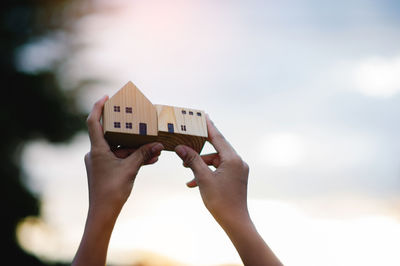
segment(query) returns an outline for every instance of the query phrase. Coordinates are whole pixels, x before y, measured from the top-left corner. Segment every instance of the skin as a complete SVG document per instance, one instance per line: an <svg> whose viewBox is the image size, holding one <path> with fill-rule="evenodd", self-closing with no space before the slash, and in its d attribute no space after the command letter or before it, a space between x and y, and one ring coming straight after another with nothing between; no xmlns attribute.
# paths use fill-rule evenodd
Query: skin
<svg viewBox="0 0 400 266"><path fill-rule="evenodd" d="M89 153L85 155L85 162L87 173L89 192L89 208L84 233L78 250L72 264L76 266L81 265L91 266L98 265L105 265L108 246L112 231L118 216L123 206L131 193L136 176L141 166L147 164L152 164L157 161L163 147L160 143L153 143L145 145L136 150L130 149L112 150L104 139L102 127L100 121L102 110L107 97L102 97L94 106L87 120L88 127L91 144L91 149Z"/></svg>
<svg viewBox="0 0 400 266"><path fill-rule="evenodd" d="M131 193L135 179L142 165L155 163L164 147L159 143L146 144L136 150L132 149L111 149L105 140L100 120L103 106L107 98L106 96L96 102L87 120L91 145L91 150L85 157L89 191L89 208L85 228L79 248L72 263L73 266L90 266L105 265L109 241L117 218L123 206ZM208 135L208 140L215 148L218 153L201 156L189 147L182 145L176 147L175 152L183 161L184 166L191 168L195 178L187 183L188 187L198 187L203 201L206 207L231 240L245 265L282 265L258 233L249 215L247 204L247 188L249 167L240 157L207 117ZM211 165L215 167L215 172L210 169Z"/></svg>
<svg viewBox="0 0 400 266"><path fill-rule="evenodd" d="M249 215L247 204L247 189L249 169L248 165L243 161L224 137L207 116L208 140L216 149L217 153L200 156L197 152L186 146L180 145L176 147L175 151L183 161L184 166L192 169L195 178L187 183L187 187L194 187L198 186L203 201L207 209L227 234L234 245L245 265L283 265L267 245L257 231ZM214 172L207 166L213 166L216 168Z"/></svg>

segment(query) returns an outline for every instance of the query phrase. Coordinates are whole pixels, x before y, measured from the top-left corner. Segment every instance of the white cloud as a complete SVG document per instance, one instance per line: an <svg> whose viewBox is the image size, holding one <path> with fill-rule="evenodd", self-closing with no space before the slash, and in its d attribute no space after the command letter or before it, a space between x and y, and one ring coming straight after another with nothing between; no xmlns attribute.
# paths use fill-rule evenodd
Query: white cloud
<svg viewBox="0 0 400 266"><path fill-rule="evenodd" d="M376 146L376 139L372 136L358 132L354 132L350 130L337 130L328 132L324 130L312 129L302 134L294 131L272 133L262 137L255 149L257 150L257 157L252 159L262 167L288 167L300 169L311 165L315 165L320 169L343 167L347 170L350 165L357 166L375 160Z"/></svg>
<svg viewBox="0 0 400 266"><path fill-rule="evenodd" d="M298 135L291 133L282 132L284 133L278 133L267 135L261 142L258 158L269 165L281 167L294 166L301 162L305 155L306 151L304 140Z"/></svg>
<svg viewBox="0 0 400 266"><path fill-rule="evenodd" d="M400 224L394 219L383 216L373 216L354 219L322 219L309 216L290 205L277 201L250 201L250 211L259 231L285 265L332 265L396 265L400 262L396 248L399 244Z"/></svg>
<svg viewBox="0 0 400 266"><path fill-rule="evenodd" d="M76 38L83 46L91 49L82 49L70 55L61 72L60 79L66 87L77 85L79 81L87 79L98 79L105 80L109 84L95 84L84 92L83 97L92 102L99 96L93 96L93 91L101 87L102 92L112 94L130 79L149 96L154 103L178 104L176 97L187 97L186 102L195 105L199 97L206 97L207 93L213 93L216 80L220 80L222 74L226 72L226 63L237 48L238 22L232 17L234 12L231 7L224 6L214 7L222 12L209 12L208 5L200 5L179 1L175 1L166 3L149 1L134 4L130 1L120 1L115 4L112 12L95 13L76 22ZM187 96L193 94L197 97Z"/></svg>
<svg viewBox="0 0 400 266"><path fill-rule="evenodd" d="M35 73L48 70L52 68L56 62L63 58L67 47L66 42L67 36L61 33L57 33L50 36L47 36L43 38L23 46L18 50L16 58L16 64L18 69L22 71L31 73Z"/></svg>
<svg viewBox="0 0 400 266"><path fill-rule="evenodd" d="M382 216L372 216L355 219L321 219L308 216L293 206L280 201L260 200L249 200L249 208L253 219L260 233L285 265L399 265L398 247L400 243L400 224L393 218ZM133 210L125 208L114 230L110 245L109 262L130 263L135 263L134 253L140 250L147 250L159 254L163 254L183 262L187 265L212 265L229 262L234 263L241 263L237 253L222 230L207 212L198 197L173 197L160 202L152 207L147 215L137 216ZM58 232L39 221L29 220L18 228L18 237L25 248L48 259L59 255L52 245L56 244L57 250L75 250L76 246L72 247L60 241ZM63 216L61 207L59 210L60 214L53 214Z"/></svg>
<svg viewBox="0 0 400 266"><path fill-rule="evenodd" d="M390 97L400 92L400 56L392 58L375 57L363 60L356 64L353 71L353 78L354 88L364 94L369 96L382 97Z"/></svg>

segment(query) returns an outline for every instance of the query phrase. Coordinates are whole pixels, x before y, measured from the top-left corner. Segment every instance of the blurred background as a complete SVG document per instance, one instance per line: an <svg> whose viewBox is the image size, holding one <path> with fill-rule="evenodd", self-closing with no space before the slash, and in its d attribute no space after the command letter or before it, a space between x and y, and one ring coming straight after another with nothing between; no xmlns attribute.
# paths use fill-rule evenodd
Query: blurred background
<svg viewBox="0 0 400 266"><path fill-rule="evenodd" d="M3 208L1 223L4 261L12 261L14 265L66 265L71 262L82 236L88 204L87 185L83 156L90 148L84 121L94 102L105 94L111 96L130 79L155 104L163 104L204 109L250 167L249 206L253 220L266 241L285 265L400 265L400 122L400 3L394 0L282 1L189 1L123 0L39 1L16 0L1 2L1 74L3 93L0 116L3 125L0 168ZM134 189L118 220L110 243L108 260L111 265L240 265L240 260L232 244L203 206L197 189L187 189L184 183L192 178L190 170L181 167L181 161L174 153L164 152L156 165L142 168L136 180ZM212 152L213 148L207 144L202 153Z"/></svg>

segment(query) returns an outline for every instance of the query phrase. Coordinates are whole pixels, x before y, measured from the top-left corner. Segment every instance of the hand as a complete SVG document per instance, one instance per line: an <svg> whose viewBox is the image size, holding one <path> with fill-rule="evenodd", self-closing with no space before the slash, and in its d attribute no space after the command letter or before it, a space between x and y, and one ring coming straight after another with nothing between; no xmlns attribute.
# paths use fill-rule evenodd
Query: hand
<svg viewBox="0 0 400 266"><path fill-rule="evenodd" d="M247 190L249 167L240 157L217 129L207 116L208 140L215 148L217 153L201 156L191 148L181 145L176 147L175 151L180 156L184 163L184 166L191 168L194 174L194 179L186 184L190 187L194 187L198 186L205 206L225 231L231 240L245 265L258 265L262 266L271 265L282 265L278 259L264 241L261 236L257 231L249 216L247 204ZM213 172L208 166L211 165L217 169Z"/></svg>
<svg viewBox="0 0 400 266"><path fill-rule="evenodd" d="M87 122L91 144L91 150L85 157L85 161L87 173L89 190L89 209L84 232L81 242L72 264L74 266L90 266L105 265L108 246L114 225L119 214L130 194L137 174L141 166L145 164L151 164L157 161L163 147L161 143L153 143L145 145L136 150L132 149L123 149L111 150L104 138L103 131L100 121L102 110L107 97L103 97L102 99L96 102L91 113L88 118Z"/></svg>
<svg viewBox="0 0 400 266"><path fill-rule="evenodd" d="M200 156L192 149L186 146L181 145L176 148L176 152L184 162L184 166L189 167L193 170L194 175L194 179L186 184L190 187L194 187L199 186L201 196L206 207L217 221L223 226L232 220L239 219L249 219L247 204L247 188L249 168L223 136L217 129L207 116L208 140L215 148L217 153ZM217 170L213 171L207 165L213 165Z"/></svg>
<svg viewBox="0 0 400 266"><path fill-rule="evenodd" d="M130 194L137 174L140 168L144 164L152 164L157 161L163 146L159 143L153 143L145 145L136 150L132 149L119 149L112 151L104 138L103 131L100 121L102 110L107 97L104 97L96 102L91 113L88 118L87 122L91 144L91 150L85 157L85 162L87 171L89 190L89 207L90 211L96 210L117 215L128 198Z"/></svg>

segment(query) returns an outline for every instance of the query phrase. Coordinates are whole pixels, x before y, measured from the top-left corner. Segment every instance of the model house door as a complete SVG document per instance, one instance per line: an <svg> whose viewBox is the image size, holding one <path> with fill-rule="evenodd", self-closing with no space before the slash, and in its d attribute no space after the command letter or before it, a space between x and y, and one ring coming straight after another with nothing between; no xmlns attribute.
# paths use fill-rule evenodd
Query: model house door
<svg viewBox="0 0 400 266"><path fill-rule="evenodd" d="M168 132L170 133L174 133L174 125L172 123L168 123Z"/></svg>
<svg viewBox="0 0 400 266"><path fill-rule="evenodd" d="M147 135L147 124L145 123L139 123L139 134L142 135Z"/></svg>

